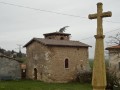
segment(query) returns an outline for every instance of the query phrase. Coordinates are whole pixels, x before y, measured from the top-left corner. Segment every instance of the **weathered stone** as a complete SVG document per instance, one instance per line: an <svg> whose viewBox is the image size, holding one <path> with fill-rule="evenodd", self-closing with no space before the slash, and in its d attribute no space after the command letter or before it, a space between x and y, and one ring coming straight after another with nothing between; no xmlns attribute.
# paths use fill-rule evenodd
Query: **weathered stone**
<svg viewBox="0 0 120 90"><path fill-rule="evenodd" d="M95 35L96 41L95 51L94 62L93 71L92 82L93 90L105 90L106 84L106 71L105 67L104 54L104 43L103 41L104 37L103 33L102 20L103 17L109 17L113 14L110 12L102 12L103 8L102 10L102 3L97 3L97 14L90 14L89 17L88 15L89 19L96 19L97 17L97 35Z"/></svg>
<svg viewBox="0 0 120 90"><path fill-rule="evenodd" d="M21 79L21 74L20 63L17 61L13 59L2 56L2 58L0 55L0 80L4 80L13 79Z"/></svg>

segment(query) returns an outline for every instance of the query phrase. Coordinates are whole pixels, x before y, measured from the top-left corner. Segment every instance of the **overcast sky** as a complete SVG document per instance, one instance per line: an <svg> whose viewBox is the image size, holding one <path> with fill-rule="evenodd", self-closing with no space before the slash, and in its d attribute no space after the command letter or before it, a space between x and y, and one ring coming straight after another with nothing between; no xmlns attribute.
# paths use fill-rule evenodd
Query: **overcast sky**
<svg viewBox="0 0 120 90"><path fill-rule="evenodd" d="M66 33L71 33L72 35L71 39L74 40L80 41L90 45L93 46L90 50L90 57L93 57L95 40L93 36L96 34L96 28L97 28L96 24L96 20L89 20L88 17L89 14L92 14L97 12L97 8L96 4L99 2L103 2L103 11L112 11L112 17L106 18L104 18L103 25L104 33L106 36L105 43L105 47L107 46L106 43L107 37L116 33L119 32L120 28L120 9L119 11L120 5L120 0L0 0L0 47L9 50L13 50L18 51L18 47L17 44L24 45L31 39L34 37L43 38L43 34L46 33L58 31L61 28L65 26L69 26L71 27L67 28ZM22 49L22 52L25 52L25 49ZM66 14L68 15L60 15L62 14ZM73 15L74 16L69 16L69 15ZM56 13L52 13L52 12L56 12ZM62 13L60 14L56 14L58 13Z"/></svg>

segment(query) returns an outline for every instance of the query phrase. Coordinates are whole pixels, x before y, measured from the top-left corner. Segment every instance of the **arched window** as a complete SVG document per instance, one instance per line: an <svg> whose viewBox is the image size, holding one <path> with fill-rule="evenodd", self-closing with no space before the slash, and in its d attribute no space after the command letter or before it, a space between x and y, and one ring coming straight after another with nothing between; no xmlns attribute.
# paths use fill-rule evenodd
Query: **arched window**
<svg viewBox="0 0 120 90"><path fill-rule="evenodd" d="M65 68L68 68L69 66L69 64L68 59L65 59Z"/></svg>

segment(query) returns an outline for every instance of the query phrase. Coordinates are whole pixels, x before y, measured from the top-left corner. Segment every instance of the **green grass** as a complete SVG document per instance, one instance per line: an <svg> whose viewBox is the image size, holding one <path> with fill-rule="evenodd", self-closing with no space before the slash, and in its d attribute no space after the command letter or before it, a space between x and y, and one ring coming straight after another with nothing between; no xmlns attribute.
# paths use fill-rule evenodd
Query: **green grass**
<svg viewBox="0 0 120 90"><path fill-rule="evenodd" d="M22 81L23 80L19 81L0 81L0 90L92 90L92 88L90 84L81 84L76 82L74 83L46 83L39 81L26 80Z"/></svg>

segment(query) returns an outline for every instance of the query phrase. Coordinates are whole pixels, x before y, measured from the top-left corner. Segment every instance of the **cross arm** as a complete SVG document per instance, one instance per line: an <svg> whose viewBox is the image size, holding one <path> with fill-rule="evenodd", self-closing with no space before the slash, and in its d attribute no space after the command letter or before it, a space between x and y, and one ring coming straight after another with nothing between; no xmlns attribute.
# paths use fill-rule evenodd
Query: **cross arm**
<svg viewBox="0 0 120 90"><path fill-rule="evenodd" d="M103 12L101 16L102 17L111 17L112 16L112 12L108 11L109 12Z"/></svg>
<svg viewBox="0 0 120 90"><path fill-rule="evenodd" d="M97 14L89 14L88 17L90 19L96 19L97 18Z"/></svg>

